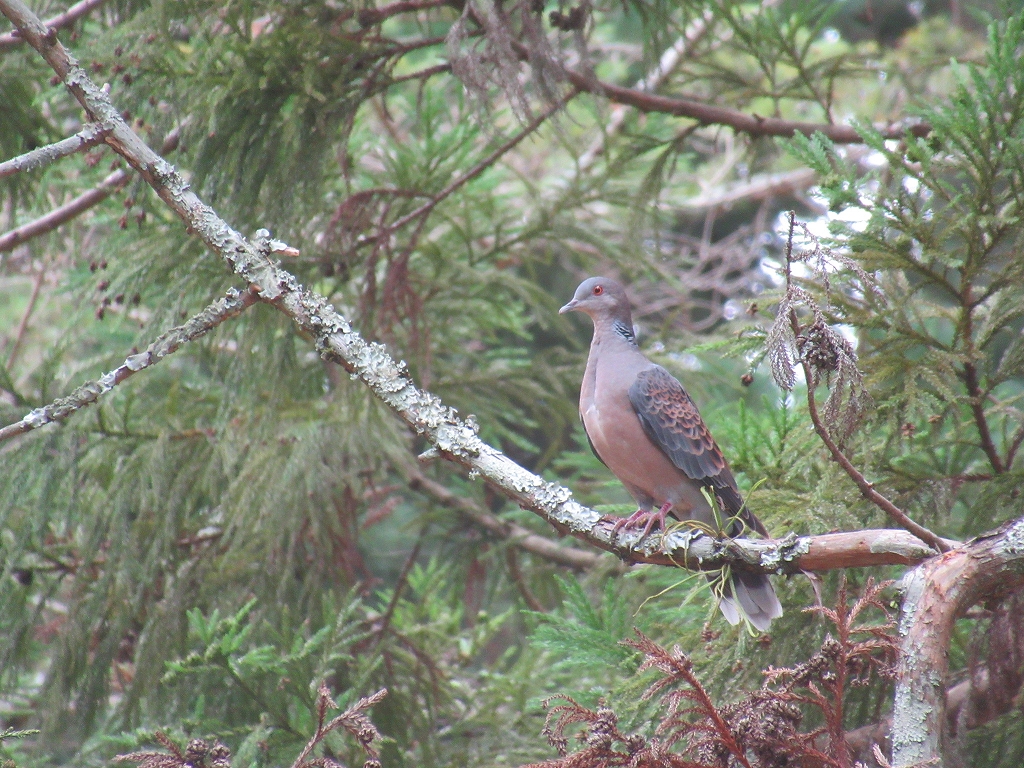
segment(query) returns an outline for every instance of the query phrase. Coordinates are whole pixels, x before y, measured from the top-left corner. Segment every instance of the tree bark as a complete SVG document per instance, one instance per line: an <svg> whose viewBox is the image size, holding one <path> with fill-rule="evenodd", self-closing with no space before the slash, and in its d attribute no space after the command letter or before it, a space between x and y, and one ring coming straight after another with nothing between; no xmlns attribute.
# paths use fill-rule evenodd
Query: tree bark
<svg viewBox="0 0 1024 768"><path fill-rule="evenodd" d="M892 734L894 768L905 768L935 760L928 765L942 766L947 704L946 686L949 667L949 644L954 623L978 602L997 599L1024 585L1024 522L1023 518L1008 523L995 532L974 539L955 549L925 562L904 577L905 592L900 625L902 644L894 706Z"/></svg>

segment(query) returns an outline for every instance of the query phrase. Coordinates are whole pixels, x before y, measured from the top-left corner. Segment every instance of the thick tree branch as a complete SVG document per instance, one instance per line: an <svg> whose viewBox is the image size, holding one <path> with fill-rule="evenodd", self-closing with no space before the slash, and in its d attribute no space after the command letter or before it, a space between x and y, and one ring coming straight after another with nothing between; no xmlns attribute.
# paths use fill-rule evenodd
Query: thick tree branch
<svg viewBox="0 0 1024 768"><path fill-rule="evenodd" d="M979 537L950 552L926 562L906 576L900 631L903 639L892 725L893 763L897 768L924 764L931 760L941 760L944 728L947 716L946 680L949 666L948 650L954 624L970 607L983 600L995 599L1024 585L1024 519L1008 522L996 532Z"/></svg>
<svg viewBox="0 0 1024 768"><path fill-rule="evenodd" d="M90 123L77 133L56 143L41 147L7 161L0 163L0 179L19 172L28 171L42 167L62 158L103 142L110 127L96 123Z"/></svg>
<svg viewBox="0 0 1024 768"><path fill-rule="evenodd" d="M63 420L85 407L95 402L104 394L134 374L157 363L168 355L176 351L180 346L204 335L228 319L236 316L258 301L258 296L250 290L240 291L232 289L225 298L218 299L183 325L172 329L163 334L143 352L129 356L121 366L110 371L96 381L87 382L69 395L32 411L16 423L0 428L0 442L43 426L49 423Z"/></svg>
<svg viewBox="0 0 1024 768"><path fill-rule="evenodd" d="M104 4L108 0L82 0L61 13L47 20L45 24L49 29L54 30L70 25L96 8ZM0 35L0 50L16 47L25 41L15 32Z"/></svg>

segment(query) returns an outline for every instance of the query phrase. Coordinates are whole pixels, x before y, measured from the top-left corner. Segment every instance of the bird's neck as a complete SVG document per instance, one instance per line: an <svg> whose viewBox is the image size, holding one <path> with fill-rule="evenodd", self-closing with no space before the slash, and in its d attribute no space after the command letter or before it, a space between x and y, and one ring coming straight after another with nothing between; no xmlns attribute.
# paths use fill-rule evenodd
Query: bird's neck
<svg viewBox="0 0 1024 768"><path fill-rule="evenodd" d="M594 318L594 334L591 347L606 345L626 344L633 347L638 347L633 329L631 318L627 317L610 317Z"/></svg>

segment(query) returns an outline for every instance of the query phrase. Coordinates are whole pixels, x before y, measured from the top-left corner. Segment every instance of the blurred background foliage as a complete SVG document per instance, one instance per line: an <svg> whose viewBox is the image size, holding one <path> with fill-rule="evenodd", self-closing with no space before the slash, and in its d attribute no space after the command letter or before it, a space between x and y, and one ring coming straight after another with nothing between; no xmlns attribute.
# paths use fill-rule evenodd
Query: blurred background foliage
<svg viewBox="0 0 1024 768"><path fill-rule="evenodd" d="M622 513L629 498L588 450L575 411L590 325L555 313L584 276L608 273L628 283L642 347L685 381L751 497L751 505L775 535L888 525L828 458L809 424L803 390L781 393L759 361L780 288L787 210L873 276L875 288L843 271L796 273L858 350L874 405L846 447L857 466L914 518L946 537L969 537L1019 514L1022 368L1024 151L1021 4L973 2L544 2L204 2L110 0L59 34L154 147L176 131L174 161L202 197L245 234L264 226L302 252L284 266L332 301L360 332L408 362L416 381L480 423L482 437L532 470L571 486L582 502ZM649 733L658 718L635 675L640 656L618 643L636 628L692 654L704 684L725 702L759 683L767 665L796 663L819 647L825 632L806 579L778 580L786 615L761 639L722 622L703 578L667 569L625 568L608 554L575 571L478 527L424 475L481 510L554 538L534 517L447 465L416 466L424 445L340 369L329 367L272 307L258 305L63 423L0 445L0 725L42 732L0 745L20 765L97 765L152 741L153 731L222 740L238 765L288 765L314 730L316 686L324 679L342 707L384 685L391 693L371 714L384 735L383 765L516 765L553 756L541 735L544 696L565 692L589 707L608 699L629 728ZM0 423L6 424L107 370L235 285L233 278L137 179L60 228L0 253ZM32 49L0 47L0 151L5 159L79 130L83 114ZM839 148L820 136L777 140L654 111L643 113L571 87L565 67L591 78L763 116L825 124L856 122L866 141ZM46 168L0 180L0 231L9 232L98 185L120 161L99 147ZM971 735L972 765L1010 765L1024 753L1024 737L1006 716ZM874 722L887 711L890 691L881 684L849 692L847 727ZM964 622L953 649L955 665L966 670L986 616ZM927 137L885 141L870 125L929 123ZM326 744L337 760L359 760L355 742L333 734ZM44 18L65 9L57 2L34 3ZM825 575L826 604L838 582Z"/></svg>

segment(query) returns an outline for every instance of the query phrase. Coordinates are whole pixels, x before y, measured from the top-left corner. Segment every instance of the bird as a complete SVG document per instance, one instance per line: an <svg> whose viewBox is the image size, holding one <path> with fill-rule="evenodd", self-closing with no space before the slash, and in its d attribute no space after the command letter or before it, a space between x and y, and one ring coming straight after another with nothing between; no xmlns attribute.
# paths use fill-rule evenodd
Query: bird
<svg viewBox="0 0 1024 768"><path fill-rule="evenodd" d="M580 393L579 411L591 449L624 486L639 506L633 515L617 520L614 531L642 526L644 537L658 524L664 530L666 515L736 538L748 528L768 538L764 524L746 507L726 459L682 384L668 370L648 360L636 342L629 299L622 285L607 277L592 277L581 282L573 297L558 313L583 312L593 320L594 331ZM735 626L744 615L753 627L766 632L772 620L782 615L782 607L767 575L732 571L718 605L726 619ZM714 496L727 521L719 521L704 491Z"/></svg>

